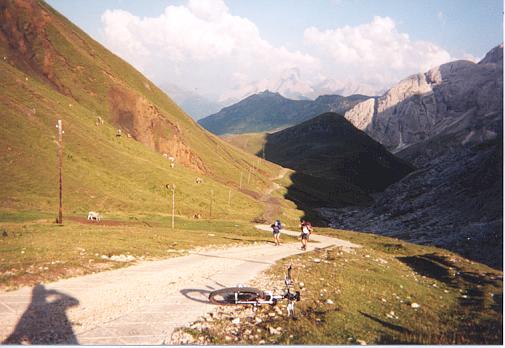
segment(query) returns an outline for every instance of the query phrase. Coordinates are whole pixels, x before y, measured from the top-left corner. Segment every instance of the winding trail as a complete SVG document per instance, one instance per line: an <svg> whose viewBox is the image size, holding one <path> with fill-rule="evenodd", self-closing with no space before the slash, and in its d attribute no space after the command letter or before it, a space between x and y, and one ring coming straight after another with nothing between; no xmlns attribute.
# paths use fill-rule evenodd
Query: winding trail
<svg viewBox="0 0 505 348"><path fill-rule="evenodd" d="M170 344L174 329L196 320L214 308L207 300L209 292L219 288L248 282L281 258L300 253L299 243L287 243L275 248L272 244L259 244L201 252L193 251L186 256L157 261L143 262L126 268L78 277L8 292L0 292L0 343L32 343L53 344L57 343L107 345L145 345ZM308 250L335 245L347 250L359 246L336 238L314 235L312 239L319 243L309 243ZM271 233L268 225L258 225L258 234ZM287 234L298 235L298 231L282 231Z"/></svg>

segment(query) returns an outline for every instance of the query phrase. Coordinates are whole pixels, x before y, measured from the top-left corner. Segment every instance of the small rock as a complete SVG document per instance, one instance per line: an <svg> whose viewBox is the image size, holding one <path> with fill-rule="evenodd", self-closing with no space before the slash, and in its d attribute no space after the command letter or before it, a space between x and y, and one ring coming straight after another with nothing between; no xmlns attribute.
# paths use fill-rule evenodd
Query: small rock
<svg viewBox="0 0 505 348"><path fill-rule="evenodd" d="M257 343L261 345L266 343L265 340L261 340Z"/></svg>
<svg viewBox="0 0 505 348"><path fill-rule="evenodd" d="M384 298L381 298L382 303L383 302L387 302L388 301Z"/></svg>
<svg viewBox="0 0 505 348"><path fill-rule="evenodd" d="M277 315L275 313L271 312L269 312L268 315L270 317L274 317Z"/></svg>
<svg viewBox="0 0 505 348"><path fill-rule="evenodd" d="M316 263L320 263L321 261L321 259L317 258L316 257L313 261Z"/></svg>
<svg viewBox="0 0 505 348"><path fill-rule="evenodd" d="M420 305L419 304L414 302L414 303L411 304L411 307L414 308L420 308Z"/></svg>
<svg viewBox="0 0 505 348"><path fill-rule="evenodd" d="M367 345L366 341L359 339L358 339L355 341L361 345Z"/></svg>
<svg viewBox="0 0 505 348"><path fill-rule="evenodd" d="M231 321L231 322L236 325L239 325L240 323L240 318L236 318Z"/></svg>
<svg viewBox="0 0 505 348"><path fill-rule="evenodd" d="M300 288L304 288L304 284L305 285L303 282L299 282L299 286Z"/></svg>
<svg viewBox="0 0 505 348"><path fill-rule="evenodd" d="M209 233L208 236L213 237L216 235L212 233Z"/></svg>
<svg viewBox="0 0 505 348"><path fill-rule="evenodd" d="M228 342L232 341L232 337L231 337L227 335L225 337L225 341Z"/></svg>
<svg viewBox="0 0 505 348"><path fill-rule="evenodd" d="M262 322L262 319L258 317L256 319L255 317L255 322L258 324Z"/></svg>
<svg viewBox="0 0 505 348"><path fill-rule="evenodd" d="M280 331L279 330L269 326L268 329L269 333L272 335L279 335L280 333Z"/></svg>
<svg viewBox="0 0 505 348"><path fill-rule="evenodd" d="M327 299L325 303L327 304L331 304L330 305L335 303L330 299Z"/></svg>
<svg viewBox="0 0 505 348"><path fill-rule="evenodd" d="M449 293L449 291L448 290L444 290L444 293Z"/></svg>

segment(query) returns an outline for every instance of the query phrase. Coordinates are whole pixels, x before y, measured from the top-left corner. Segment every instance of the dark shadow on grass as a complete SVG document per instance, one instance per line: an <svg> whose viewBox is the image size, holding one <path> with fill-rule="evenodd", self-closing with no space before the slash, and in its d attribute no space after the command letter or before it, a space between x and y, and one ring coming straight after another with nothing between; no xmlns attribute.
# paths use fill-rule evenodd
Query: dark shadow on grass
<svg viewBox="0 0 505 348"><path fill-rule="evenodd" d="M382 325L387 328L394 330L401 333L410 333L410 330L407 329L401 326L389 323L373 316L368 314L361 311L359 311L360 314Z"/></svg>
<svg viewBox="0 0 505 348"><path fill-rule="evenodd" d="M493 303L491 306L491 307L494 311L498 313L502 313L503 311L503 294L494 294L493 297Z"/></svg>
<svg viewBox="0 0 505 348"><path fill-rule="evenodd" d="M475 285L480 285L491 284L497 286L498 286L498 282L485 275L471 272L461 272L460 275L464 280Z"/></svg>
<svg viewBox="0 0 505 348"><path fill-rule="evenodd" d="M206 304L210 304L210 302L208 299L209 295L211 291L203 289L183 289L179 291L181 292L180 293L187 298L196 302L198 302Z"/></svg>
<svg viewBox="0 0 505 348"><path fill-rule="evenodd" d="M46 345L53 344L79 344L72 328L72 324L65 313L67 309L78 305L79 301L75 298L55 290L47 290L44 286L39 284L33 288L31 303L21 317L14 330L1 344L42 344Z"/></svg>
<svg viewBox="0 0 505 348"><path fill-rule="evenodd" d="M402 257L397 257L398 260L402 262L408 266L417 273L424 276L440 281L450 286L454 286L454 279L450 275L448 270L444 264L439 261L440 256L433 254L425 254L423 255L408 256Z"/></svg>
<svg viewBox="0 0 505 348"><path fill-rule="evenodd" d="M399 180L414 169L411 165L393 155L383 146L355 127L342 115L327 112L319 115L314 114L312 119L288 128L266 135L264 147L256 155L295 171L290 176L291 183L284 197L296 204L298 209L304 211L304 219L311 221L313 226L326 227L327 223L312 208L327 207L340 208L349 206L364 207L373 203L372 193L383 191L386 187Z"/></svg>

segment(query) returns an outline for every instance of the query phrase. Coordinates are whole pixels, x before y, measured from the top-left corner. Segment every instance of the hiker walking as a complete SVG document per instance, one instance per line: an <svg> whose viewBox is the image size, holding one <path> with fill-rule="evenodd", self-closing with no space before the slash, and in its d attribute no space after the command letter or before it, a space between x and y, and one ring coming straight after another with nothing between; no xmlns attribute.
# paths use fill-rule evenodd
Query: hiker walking
<svg viewBox="0 0 505 348"><path fill-rule="evenodd" d="M307 244L309 237L312 232L312 227L311 223L303 219L300 220L301 236L302 250L306 250Z"/></svg>
<svg viewBox="0 0 505 348"><path fill-rule="evenodd" d="M279 246L280 244L280 230L282 229L282 225L280 221L281 220L275 220L275 221L271 226L271 227L273 231L274 242L276 246Z"/></svg>

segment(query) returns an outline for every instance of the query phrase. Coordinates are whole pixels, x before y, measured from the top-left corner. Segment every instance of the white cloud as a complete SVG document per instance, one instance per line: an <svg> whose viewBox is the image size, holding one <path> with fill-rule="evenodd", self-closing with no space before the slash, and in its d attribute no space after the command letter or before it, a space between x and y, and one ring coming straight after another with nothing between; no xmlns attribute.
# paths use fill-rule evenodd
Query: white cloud
<svg viewBox="0 0 505 348"><path fill-rule="evenodd" d="M445 24L446 22L446 18L443 12L442 11L438 11L437 14L437 19L438 19L440 23Z"/></svg>
<svg viewBox="0 0 505 348"><path fill-rule="evenodd" d="M327 30L323 30L313 27L307 28L304 33L305 43L319 52L320 57L328 64L336 65L353 76L354 80L373 84L379 86L389 85L411 74L425 71L433 67L451 60L451 56L447 51L428 41L412 41L408 34L399 32L393 19L386 17L375 16L371 22L353 27L347 26Z"/></svg>
<svg viewBox="0 0 505 348"><path fill-rule="evenodd" d="M426 41L412 41L407 34L399 32L394 20L388 17L374 17L372 22L352 27L346 26L326 30L310 27L305 30L303 51L273 45L262 36L257 26L249 19L232 14L223 0L188 0L186 4L167 6L162 14L155 17L139 17L123 10L108 10L103 13L102 18L105 45L144 73L159 85L167 84L179 86L215 100L223 100L243 97L267 88L292 97L317 94L320 86L340 85L340 90L360 91L360 83L368 91L384 89L411 74L427 70L451 59L448 52L434 44Z"/></svg>
<svg viewBox="0 0 505 348"><path fill-rule="evenodd" d="M318 59L298 51L291 51L283 47L276 47L262 38L256 25L248 19L232 15L223 0L190 0L185 6L168 6L160 16L140 18L121 10L108 10L102 15L105 37L105 45L148 75L158 83L169 82L211 93L220 94L238 84L251 83L259 79L281 75L284 70L296 67L306 76L313 76L319 69Z"/></svg>

